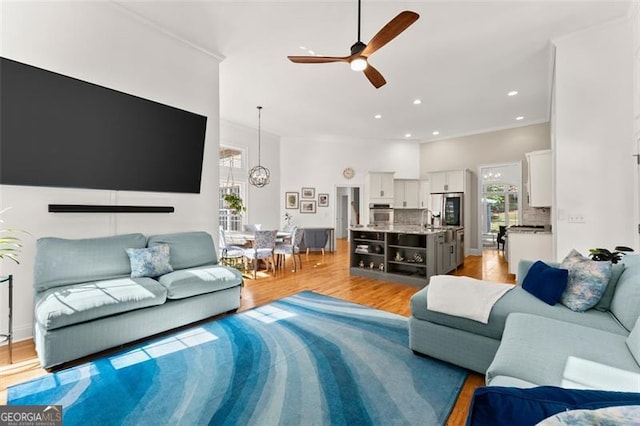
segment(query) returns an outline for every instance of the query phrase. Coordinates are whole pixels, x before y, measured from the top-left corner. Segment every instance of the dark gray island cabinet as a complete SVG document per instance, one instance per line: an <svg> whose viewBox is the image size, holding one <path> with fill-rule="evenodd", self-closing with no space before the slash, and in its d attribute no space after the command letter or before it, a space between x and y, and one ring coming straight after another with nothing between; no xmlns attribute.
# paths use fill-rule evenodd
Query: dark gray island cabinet
<svg viewBox="0 0 640 426"><path fill-rule="evenodd" d="M425 286L431 276L435 275L437 270L438 237L443 231L422 230L416 226L391 226L383 228L375 228L367 227L350 229L350 274L354 275L419 286Z"/></svg>

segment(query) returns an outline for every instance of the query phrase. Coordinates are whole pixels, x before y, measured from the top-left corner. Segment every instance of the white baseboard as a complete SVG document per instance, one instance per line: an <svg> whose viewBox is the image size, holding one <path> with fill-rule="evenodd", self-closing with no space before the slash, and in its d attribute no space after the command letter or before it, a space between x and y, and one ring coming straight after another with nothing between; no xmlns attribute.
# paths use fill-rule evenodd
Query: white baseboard
<svg viewBox="0 0 640 426"><path fill-rule="evenodd" d="M13 337L12 341L13 343L21 341L33 339L33 328L30 326L24 326L20 327L14 327L13 333ZM5 340L0 346L3 346L9 344Z"/></svg>

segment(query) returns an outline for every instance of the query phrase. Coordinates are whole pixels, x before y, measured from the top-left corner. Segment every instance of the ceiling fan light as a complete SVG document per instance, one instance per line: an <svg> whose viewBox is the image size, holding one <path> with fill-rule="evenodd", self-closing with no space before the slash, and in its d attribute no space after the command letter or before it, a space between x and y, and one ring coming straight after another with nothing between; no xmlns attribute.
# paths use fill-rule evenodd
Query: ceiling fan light
<svg viewBox="0 0 640 426"><path fill-rule="evenodd" d="M359 56L354 59L350 62L350 66L353 71L362 71L366 68L368 64L366 58Z"/></svg>

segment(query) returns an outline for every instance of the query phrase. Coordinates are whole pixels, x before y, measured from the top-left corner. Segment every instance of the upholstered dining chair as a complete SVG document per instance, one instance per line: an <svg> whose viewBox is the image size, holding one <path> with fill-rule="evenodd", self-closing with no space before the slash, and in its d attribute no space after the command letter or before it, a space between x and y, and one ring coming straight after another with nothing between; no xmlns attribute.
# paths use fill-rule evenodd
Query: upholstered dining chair
<svg viewBox="0 0 640 426"><path fill-rule="evenodd" d="M294 226L291 230L291 237L289 243L281 243L276 245L274 253L275 253L277 260L277 264L280 265L280 261L282 258L282 265L286 267L286 256L291 254L293 263L293 272L297 271L296 254L300 263L300 268L302 268L302 260L300 254L300 247L304 234L303 230Z"/></svg>
<svg viewBox="0 0 640 426"><path fill-rule="evenodd" d="M258 230L254 232L255 238L252 248L244 249L245 267L249 260L253 262L254 279L256 278L257 272L257 265L259 260L265 260L270 265L273 272L275 275L275 262L274 251L276 242L277 230Z"/></svg>
<svg viewBox="0 0 640 426"><path fill-rule="evenodd" d="M226 234L224 229L221 225L219 228L219 236L220 258L223 263L226 261L231 261L236 262L244 257L244 248L239 246L227 244Z"/></svg>

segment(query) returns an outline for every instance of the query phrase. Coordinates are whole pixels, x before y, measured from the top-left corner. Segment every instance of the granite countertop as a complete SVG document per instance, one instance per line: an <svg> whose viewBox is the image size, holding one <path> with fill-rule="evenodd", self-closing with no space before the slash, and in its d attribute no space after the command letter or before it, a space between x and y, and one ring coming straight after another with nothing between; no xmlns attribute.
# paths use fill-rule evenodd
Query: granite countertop
<svg viewBox="0 0 640 426"><path fill-rule="evenodd" d="M349 229L354 231L377 232L395 233L412 234L425 234L425 235L442 233L447 229L443 228L436 228L433 230L426 228L422 228L418 225L392 225L388 226L372 226L350 227ZM456 229L460 227L450 227L453 229Z"/></svg>
<svg viewBox="0 0 640 426"><path fill-rule="evenodd" d="M532 234L552 234L551 228L547 227L535 227L519 226L514 227L507 227L507 233Z"/></svg>

